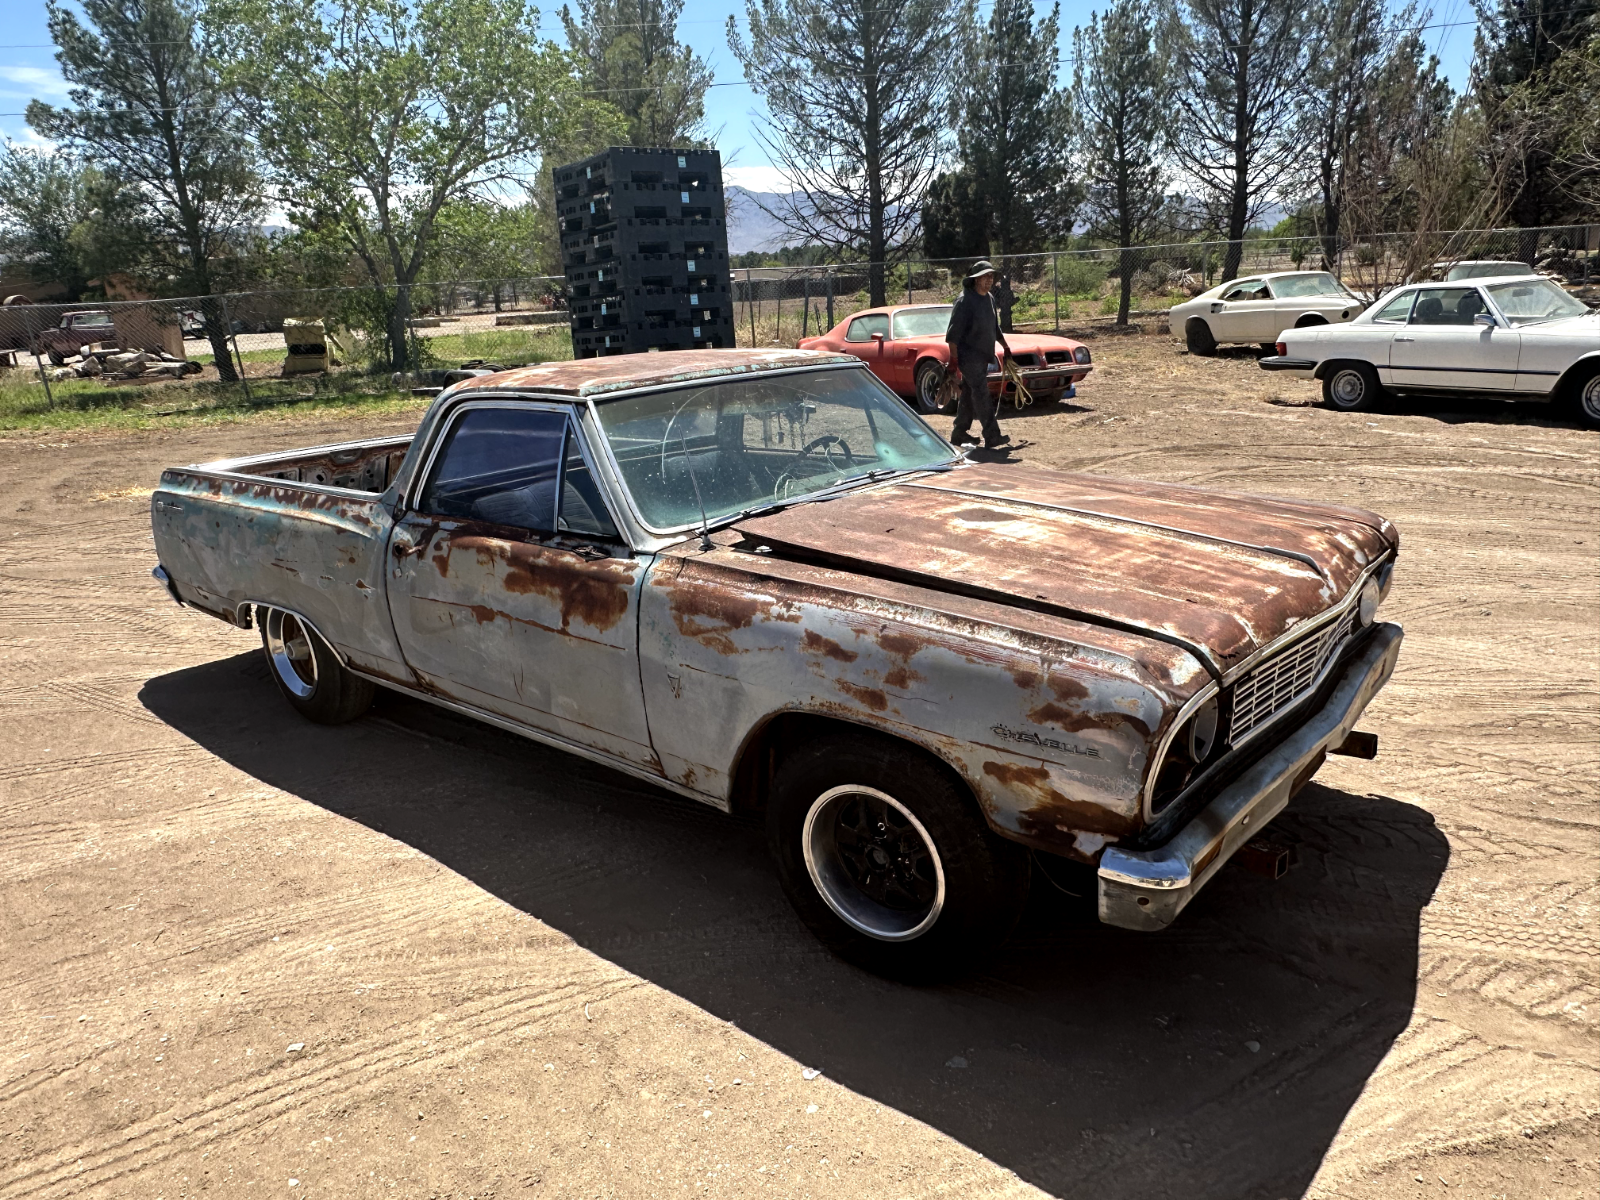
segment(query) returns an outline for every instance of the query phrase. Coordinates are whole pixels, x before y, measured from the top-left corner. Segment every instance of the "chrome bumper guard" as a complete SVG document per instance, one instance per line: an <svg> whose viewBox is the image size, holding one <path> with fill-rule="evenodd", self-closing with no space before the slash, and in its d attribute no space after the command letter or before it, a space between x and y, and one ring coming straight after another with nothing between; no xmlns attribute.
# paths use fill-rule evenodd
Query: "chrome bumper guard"
<svg viewBox="0 0 1600 1200"><path fill-rule="evenodd" d="M1102 923L1140 931L1155 931L1169 925L1229 858L1287 806L1292 793L1328 751L1341 745L1394 670L1404 633L1397 624L1380 624L1358 654L1347 663L1325 704L1200 811L1164 845L1144 852L1106 848L1099 865L1098 908Z"/></svg>
<svg viewBox="0 0 1600 1200"><path fill-rule="evenodd" d="M1261 358L1256 363L1262 369L1268 371L1281 371L1312 372L1318 364L1316 360L1295 358L1274 355Z"/></svg>

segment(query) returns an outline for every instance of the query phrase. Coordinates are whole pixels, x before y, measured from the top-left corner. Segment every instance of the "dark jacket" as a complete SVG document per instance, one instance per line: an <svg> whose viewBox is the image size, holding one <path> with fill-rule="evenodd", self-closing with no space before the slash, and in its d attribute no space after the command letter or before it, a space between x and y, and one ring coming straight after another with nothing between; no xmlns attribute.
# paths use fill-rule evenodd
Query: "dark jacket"
<svg viewBox="0 0 1600 1200"><path fill-rule="evenodd" d="M986 361L992 360L995 353L995 344L1000 338L1000 326L992 292L987 296L978 294L971 286L965 288L954 305L945 340L951 348L953 357L959 362L980 358Z"/></svg>

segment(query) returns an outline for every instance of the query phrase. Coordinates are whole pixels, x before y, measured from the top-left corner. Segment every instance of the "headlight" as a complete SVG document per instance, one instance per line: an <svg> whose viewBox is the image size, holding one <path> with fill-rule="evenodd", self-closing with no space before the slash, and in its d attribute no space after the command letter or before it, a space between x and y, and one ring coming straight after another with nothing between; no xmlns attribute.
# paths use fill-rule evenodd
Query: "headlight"
<svg viewBox="0 0 1600 1200"><path fill-rule="evenodd" d="M1358 603L1358 618L1361 626L1366 627L1371 625L1375 619L1376 612L1382 599L1382 590L1377 580L1370 577L1363 586Z"/></svg>
<svg viewBox="0 0 1600 1200"><path fill-rule="evenodd" d="M1073 355L1075 363L1082 365L1087 365L1091 363L1091 354L1088 348L1083 346L1074 348Z"/></svg>
<svg viewBox="0 0 1600 1200"><path fill-rule="evenodd" d="M1215 745L1219 719L1219 706L1217 697L1213 696L1200 707L1189 720L1183 733L1184 743L1192 763L1201 764L1206 761Z"/></svg>

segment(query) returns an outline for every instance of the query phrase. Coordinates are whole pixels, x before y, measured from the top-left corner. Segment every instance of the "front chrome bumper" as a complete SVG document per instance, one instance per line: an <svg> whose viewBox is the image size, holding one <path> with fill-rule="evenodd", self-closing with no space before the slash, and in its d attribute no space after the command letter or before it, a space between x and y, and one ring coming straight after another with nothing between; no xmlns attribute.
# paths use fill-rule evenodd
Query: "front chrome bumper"
<svg viewBox="0 0 1600 1200"><path fill-rule="evenodd" d="M1200 811L1164 845L1144 852L1108 847L1099 863L1099 917L1103 923L1139 931L1152 931L1167 927L1235 852L1286 807L1297 786L1306 780L1329 750L1342 744L1395 667L1404 633L1398 625L1382 624L1344 668L1325 704Z"/></svg>

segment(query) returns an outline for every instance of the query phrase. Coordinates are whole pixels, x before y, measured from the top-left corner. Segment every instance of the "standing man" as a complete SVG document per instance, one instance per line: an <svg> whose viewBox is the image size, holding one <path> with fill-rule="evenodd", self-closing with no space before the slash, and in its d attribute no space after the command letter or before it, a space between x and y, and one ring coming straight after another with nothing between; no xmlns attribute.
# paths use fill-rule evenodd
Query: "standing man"
<svg viewBox="0 0 1600 1200"><path fill-rule="evenodd" d="M1013 332L1012 318L1015 296L1007 273L1002 273L993 291L995 301L999 316L1000 330L1004 333Z"/></svg>
<svg viewBox="0 0 1600 1200"><path fill-rule="evenodd" d="M997 341L1010 353L999 324L998 315L991 292L997 278L991 262L979 260L965 280L963 292L954 305L946 335L952 369L956 371L961 384L952 442L958 446L976 444L969 431L973 419L979 420L985 449L997 449L1010 445L1010 438L1001 432L996 416L996 400L989 388L989 367L995 360L995 346Z"/></svg>

